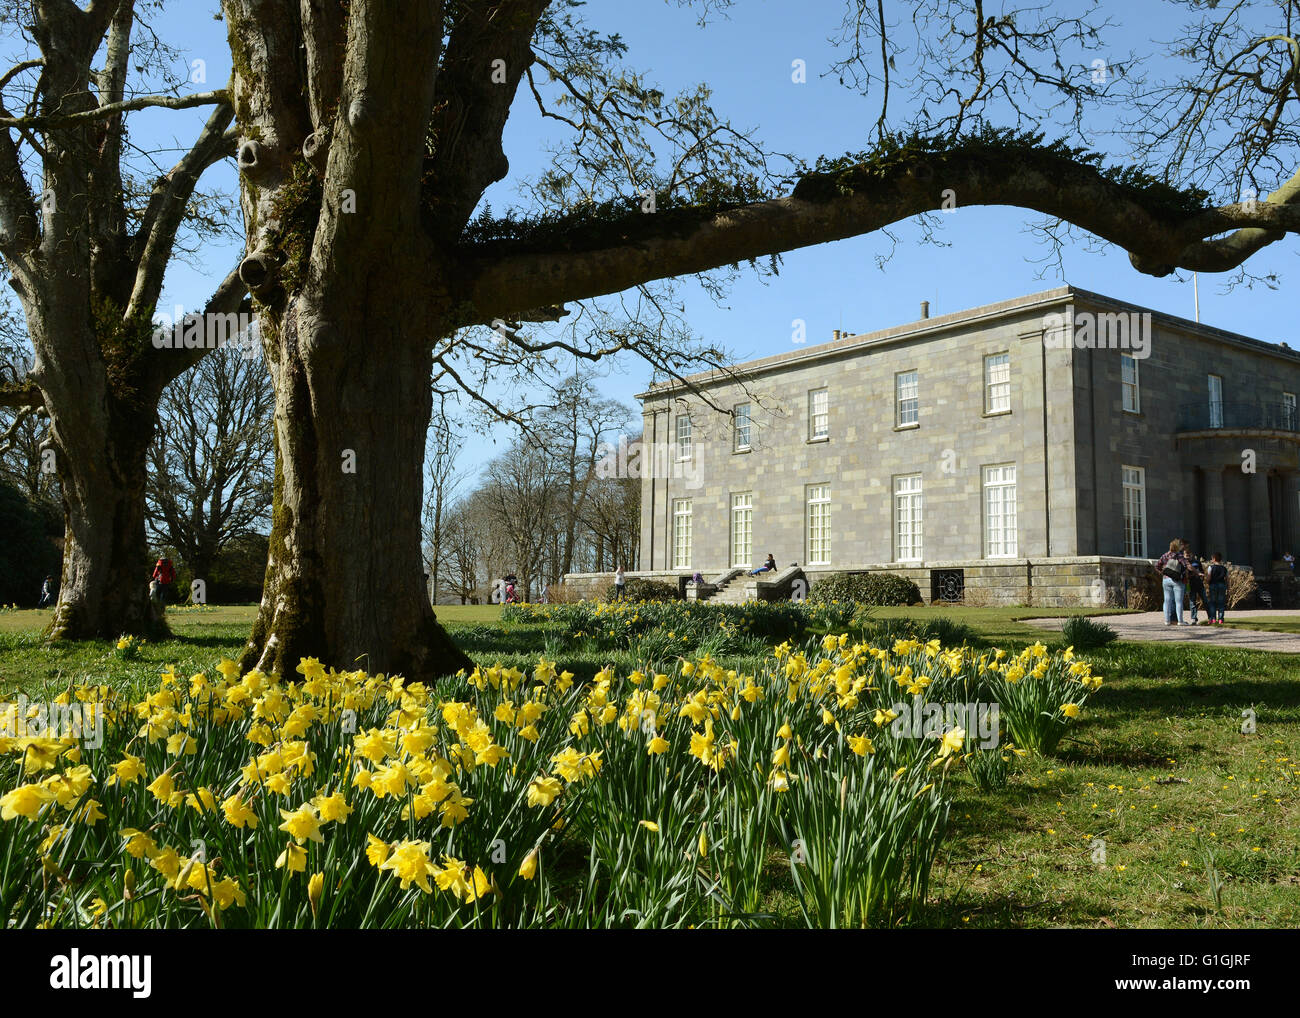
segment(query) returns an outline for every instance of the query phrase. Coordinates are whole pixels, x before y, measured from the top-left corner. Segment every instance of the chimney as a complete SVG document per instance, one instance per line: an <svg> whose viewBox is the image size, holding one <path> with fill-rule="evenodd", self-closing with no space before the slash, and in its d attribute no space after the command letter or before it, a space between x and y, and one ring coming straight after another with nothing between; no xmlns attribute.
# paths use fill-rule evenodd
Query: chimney
<svg viewBox="0 0 1300 1018"><path fill-rule="evenodd" d="M929 301L921 301L921 319L929 319L929 308L930 306Z"/></svg>
<svg viewBox="0 0 1300 1018"><path fill-rule="evenodd" d="M838 328L833 331L833 341L837 341L841 339L843 334Z"/></svg>

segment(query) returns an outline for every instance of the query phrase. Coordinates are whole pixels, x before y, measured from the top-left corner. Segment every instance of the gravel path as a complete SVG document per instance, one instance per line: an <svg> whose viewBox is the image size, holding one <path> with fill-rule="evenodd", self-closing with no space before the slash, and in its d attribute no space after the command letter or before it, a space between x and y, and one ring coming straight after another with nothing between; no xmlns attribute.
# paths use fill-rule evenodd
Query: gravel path
<svg viewBox="0 0 1300 1018"><path fill-rule="evenodd" d="M1288 653L1300 653L1300 635L1240 629L1227 626L1165 626L1163 612L1158 611L1136 614L1107 616L1097 619L1113 629L1122 640L1192 642L1254 650ZM1296 613L1285 611L1250 610L1226 613L1229 621L1253 618L1268 619L1296 619ZM1065 622L1063 617L1020 620L1040 628L1059 631Z"/></svg>

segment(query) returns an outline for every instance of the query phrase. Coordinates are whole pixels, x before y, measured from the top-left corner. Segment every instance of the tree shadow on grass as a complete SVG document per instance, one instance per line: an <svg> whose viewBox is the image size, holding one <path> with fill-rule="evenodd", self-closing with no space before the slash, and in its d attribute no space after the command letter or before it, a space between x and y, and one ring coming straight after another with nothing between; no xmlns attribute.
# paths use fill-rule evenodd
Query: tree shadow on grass
<svg viewBox="0 0 1300 1018"><path fill-rule="evenodd" d="M177 644L187 648L202 649L215 649L219 648L230 651L233 643L238 639L240 647L248 638L246 633L237 637L212 635L190 636L175 635L166 642Z"/></svg>
<svg viewBox="0 0 1300 1018"><path fill-rule="evenodd" d="M481 625L454 625L446 627L448 634L458 647L471 657L476 659L515 654L527 654L535 656L543 651L550 642L565 642L563 630L524 626L514 627Z"/></svg>
<svg viewBox="0 0 1300 1018"><path fill-rule="evenodd" d="M959 892L956 896L929 902L917 908L908 926L915 928L938 929L966 928L1011 929L1062 926L1061 915L1069 915L1069 927L1090 927L1107 926L1107 910L1097 900L1082 896L1054 897L1050 900L1027 902L1008 895L972 896L965 892Z"/></svg>
<svg viewBox="0 0 1300 1018"><path fill-rule="evenodd" d="M1096 767L1117 766L1138 769L1166 766L1169 759L1202 751L1205 747L1199 743L1175 743L1164 739L1149 739L1137 745L1113 737L1112 733L1105 733L1106 726L1096 725L1103 733L1111 735L1090 743L1082 738L1059 745L1054 757L1062 766L1091 766Z"/></svg>
<svg viewBox="0 0 1300 1018"><path fill-rule="evenodd" d="M1216 681L1209 684L1185 680L1172 681L1158 686L1107 683L1097 701L1097 707L1129 714L1136 712L1153 713L1163 716L1185 714L1191 709L1222 707L1243 707L1264 704L1278 710L1293 708L1300 709L1300 667L1294 679L1271 679Z"/></svg>

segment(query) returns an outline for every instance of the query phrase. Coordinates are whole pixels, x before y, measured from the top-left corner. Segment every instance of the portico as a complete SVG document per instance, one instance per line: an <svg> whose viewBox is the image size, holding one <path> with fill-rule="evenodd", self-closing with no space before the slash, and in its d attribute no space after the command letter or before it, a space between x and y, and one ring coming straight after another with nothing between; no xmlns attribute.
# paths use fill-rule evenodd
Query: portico
<svg viewBox="0 0 1300 1018"><path fill-rule="evenodd" d="M1300 543L1300 430L1235 423L1220 416L1188 426L1184 415L1184 425L1176 435L1183 467L1195 476L1192 500L1185 517L1193 524L1185 536L1194 542L1194 550L1204 556L1220 550L1228 560L1251 566L1258 577L1267 574L1287 551L1294 553ZM1253 420L1262 420L1262 412L1253 415Z"/></svg>

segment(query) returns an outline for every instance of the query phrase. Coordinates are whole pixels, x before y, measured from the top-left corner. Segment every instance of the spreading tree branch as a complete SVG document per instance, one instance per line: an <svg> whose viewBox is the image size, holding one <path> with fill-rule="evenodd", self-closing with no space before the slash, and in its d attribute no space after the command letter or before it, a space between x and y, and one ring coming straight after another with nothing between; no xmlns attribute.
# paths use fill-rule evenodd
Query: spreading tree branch
<svg viewBox="0 0 1300 1018"><path fill-rule="evenodd" d="M840 171L805 174L789 196L719 208L675 208L648 215L631 211L618 218L577 226L534 247L527 239L465 246L461 251L465 285L477 318L614 292L651 280L683 275L867 233L939 208L945 191L952 191L961 205L1005 205L1034 210L1064 219L1131 252L1137 268L1159 276L1179 268L1222 272L1288 232L1300 232L1300 189L1293 180L1266 201L1214 207L1196 206L1203 196L1135 184L1049 146L1020 145L995 149L975 143L873 163L860 163ZM1235 229L1229 238L1208 239Z"/></svg>

